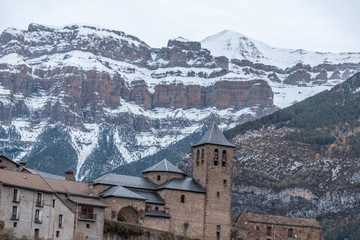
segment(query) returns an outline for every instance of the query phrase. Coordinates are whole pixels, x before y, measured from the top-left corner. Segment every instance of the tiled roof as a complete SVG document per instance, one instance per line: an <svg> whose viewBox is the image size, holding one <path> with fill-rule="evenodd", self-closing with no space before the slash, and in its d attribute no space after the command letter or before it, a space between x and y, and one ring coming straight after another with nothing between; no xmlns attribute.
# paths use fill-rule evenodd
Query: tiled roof
<svg viewBox="0 0 360 240"><path fill-rule="evenodd" d="M45 172L33 169L26 168L27 171L33 174L37 174L42 176L44 178L51 178L65 180L65 177L57 175L52 174Z"/></svg>
<svg viewBox="0 0 360 240"><path fill-rule="evenodd" d="M162 211L146 211L145 214L146 216L157 217L167 218L171 218L170 214L166 213Z"/></svg>
<svg viewBox="0 0 360 240"><path fill-rule="evenodd" d="M157 193L153 192L137 191L133 190L134 193L136 193L141 196L145 198L147 200L144 202L149 203L151 203L156 204L165 205L165 203L164 199L160 197Z"/></svg>
<svg viewBox="0 0 360 240"><path fill-rule="evenodd" d="M53 191L43 178L39 175L27 173L10 171L2 170L0 170L0 182L1 182L6 185L9 185L17 187L30 189L43 191L52 193Z"/></svg>
<svg viewBox="0 0 360 240"><path fill-rule="evenodd" d="M152 190L156 188L156 184L152 183L148 178L132 176L125 175L121 175L110 173L102 176L92 181L94 182L94 183L110 185L119 185L124 187L128 187L140 189L145 189Z"/></svg>
<svg viewBox="0 0 360 240"><path fill-rule="evenodd" d="M227 140L216 124L213 124L207 131L198 143L192 146L193 147L199 146L205 144L212 144L230 147L236 147L236 146L228 142Z"/></svg>
<svg viewBox="0 0 360 240"><path fill-rule="evenodd" d="M321 229L320 225L319 224L315 219L307 218L288 217L284 216L280 216L265 214L260 214L249 212L245 212L247 213L241 213L239 217L243 216L245 220L245 221L249 222L258 223L270 224L285 225L290 226L305 227L309 227Z"/></svg>
<svg viewBox="0 0 360 240"><path fill-rule="evenodd" d="M86 205L100 207L105 208L109 206L96 199L87 198L75 197L70 197L69 200L75 203L82 205Z"/></svg>
<svg viewBox="0 0 360 240"><path fill-rule="evenodd" d="M142 200L146 200L146 198L136 193L121 186L114 186L110 188L99 194L102 197L110 197L110 196L127 198L134 199Z"/></svg>
<svg viewBox="0 0 360 240"><path fill-rule="evenodd" d="M170 172L184 174L184 175L186 174L170 162L167 160L165 159L152 166L143 171L142 173L153 172Z"/></svg>
<svg viewBox="0 0 360 240"><path fill-rule="evenodd" d="M203 187L198 184L193 178L190 178L186 177L188 178L177 179L179 178L174 178L160 185L156 188L157 190L164 189L169 189L187 191L192 192L205 193L206 191Z"/></svg>
<svg viewBox="0 0 360 240"><path fill-rule="evenodd" d="M55 192L60 193L69 194L79 196L91 196L92 194L89 188L86 183L73 181L47 178L46 181L51 187Z"/></svg>
<svg viewBox="0 0 360 240"><path fill-rule="evenodd" d="M11 162L17 166L18 167L20 167L20 164L10 159L3 155L0 155L0 159L3 159Z"/></svg>

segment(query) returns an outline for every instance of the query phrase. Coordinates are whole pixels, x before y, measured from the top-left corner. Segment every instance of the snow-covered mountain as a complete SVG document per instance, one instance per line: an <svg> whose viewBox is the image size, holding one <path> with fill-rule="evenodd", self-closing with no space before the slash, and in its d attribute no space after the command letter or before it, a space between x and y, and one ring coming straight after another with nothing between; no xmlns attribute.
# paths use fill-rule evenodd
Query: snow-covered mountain
<svg viewBox="0 0 360 240"><path fill-rule="evenodd" d="M354 53L333 54L335 59L345 59L338 62L319 61L319 65L311 65L302 58L297 59L292 55L294 65L285 68L269 49L280 52L285 50L268 47L265 52L266 45L246 38L243 45L232 45L236 34L227 31L208 38L200 43L180 38L169 40L168 47L152 48L139 39L121 32L92 26L72 25L61 27L51 27L30 23L28 30L8 28L0 36L0 152L18 161L25 160L29 167L60 174L69 168L75 170L77 179L86 179L94 177L126 163L133 162L156 153L183 139L190 137L204 125L216 121L224 129L275 111L279 107L285 107L337 84L360 69ZM257 52L267 60L263 62L250 57L244 58L229 50L241 47L252 56ZM218 51L210 46L224 46L228 43L228 51ZM238 58L229 57L231 53Z"/></svg>
<svg viewBox="0 0 360 240"><path fill-rule="evenodd" d="M360 53L352 53L346 52L342 53L320 52L314 52L301 49L290 49L273 47L265 43L249 38L242 34L228 30L224 30L224 31L208 37L201 41L202 47L209 49L214 56L225 56L230 59L248 60L254 63L261 63L266 65L275 66L283 69L290 68L299 63L313 67L323 64L330 64L335 65L345 63L354 63L356 64L360 62Z"/></svg>

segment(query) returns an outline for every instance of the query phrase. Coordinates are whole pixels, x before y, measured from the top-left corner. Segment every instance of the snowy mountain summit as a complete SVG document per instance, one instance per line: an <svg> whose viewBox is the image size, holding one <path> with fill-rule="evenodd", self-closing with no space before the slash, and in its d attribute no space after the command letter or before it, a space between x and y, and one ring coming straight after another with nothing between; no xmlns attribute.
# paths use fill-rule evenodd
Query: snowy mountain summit
<svg viewBox="0 0 360 240"><path fill-rule="evenodd" d="M262 116L331 87L359 70L359 53L322 54L327 57L312 59L311 54L322 57L321 53L301 52L275 48L233 32L225 31L207 38L200 42L176 38L169 41L167 47L153 48L136 37L119 31L84 25L73 25L58 27L30 24L27 30L8 28L0 36L0 141L1 145L0 152L15 160L25 160L30 168L61 174L70 168L76 171L76 179L90 179L125 164L143 159L154 154L185 138L190 139L206 124L216 121L222 129ZM185 153L190 140L180 149Z"/></svg>
<svg viewBox="0 0 360 240"><path fill-rule="evenodd" d="M323 64L360 63L360 53L346 53L314 52L301 49L289 49L273 47L265 43L249 38L242 34L229 30L224 30L224 31L208 37L201 41L202 47L209 49L214 56L225 56L230 59L248 60L254 63L260 63L281 68L282 69L290 68L299 63L313 67Z"/></svg>

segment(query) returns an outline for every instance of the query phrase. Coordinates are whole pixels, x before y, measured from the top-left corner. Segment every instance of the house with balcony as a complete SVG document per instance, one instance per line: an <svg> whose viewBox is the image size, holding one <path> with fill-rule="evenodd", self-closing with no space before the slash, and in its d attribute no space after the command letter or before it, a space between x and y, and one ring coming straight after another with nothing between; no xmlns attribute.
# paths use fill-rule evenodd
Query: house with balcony
<svg viewBox="0 0 360 240"><path fill-rule="evenodd" d="M92 196L86 184L67 180L44 178L40 175L23 172L9 171L0 169L0 222L5 223L5 228L12 229L16 237L20 238L25 236L34 239L67 239L84 238L93 240L102 238L104 220L103 219L104 208L108 206L98 200L96 196Z"/></svg>

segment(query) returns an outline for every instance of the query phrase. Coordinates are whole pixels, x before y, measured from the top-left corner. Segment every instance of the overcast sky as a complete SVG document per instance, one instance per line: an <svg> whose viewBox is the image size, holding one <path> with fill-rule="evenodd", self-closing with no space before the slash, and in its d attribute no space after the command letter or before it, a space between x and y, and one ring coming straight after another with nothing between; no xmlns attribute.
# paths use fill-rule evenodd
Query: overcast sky
<svg viewBox="0 0 360 240"><path fill-rule="evenodd" d="M140 38L152 47L159 47L166 46L168 40L180 36L191 40L198 41L226 29L241 33L249 37L269 44L276 47L293 48L299 48L316 51L346 52L351 51L360 53L360 0L221 0L217 1L209 0L62 0L0 0L0 33L9 26L27 30L29 23L38 23L48 25L66 25L76 23L98 25L111 29L120 30Z"/></svg>

